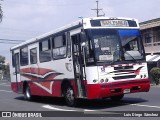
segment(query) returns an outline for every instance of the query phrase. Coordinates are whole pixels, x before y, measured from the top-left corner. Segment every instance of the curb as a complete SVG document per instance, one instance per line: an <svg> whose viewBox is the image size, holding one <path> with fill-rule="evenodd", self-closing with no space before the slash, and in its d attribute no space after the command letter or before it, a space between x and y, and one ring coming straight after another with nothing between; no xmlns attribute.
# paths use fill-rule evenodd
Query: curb
<svg viewBox="0 0 160 120"><path fill-rule="evenodd" d="M8 80L0 80L0 82L11 82Z"/></svg>
<svg viewBox="0 0 160 120"><path fill-rule="evenodd" d="M149 84L152 86L156 87L160 87L160 83L159 85L153 84Z"/></svg>

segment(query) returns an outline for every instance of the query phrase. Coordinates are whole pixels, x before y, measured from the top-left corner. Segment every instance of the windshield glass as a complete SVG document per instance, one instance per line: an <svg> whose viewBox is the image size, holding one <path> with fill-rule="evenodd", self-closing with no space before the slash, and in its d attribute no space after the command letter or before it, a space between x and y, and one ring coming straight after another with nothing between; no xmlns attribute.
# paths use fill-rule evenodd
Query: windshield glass
<svg viewBox="0 0 160 120"><path fill-rule="evenodd" d="M96 61L101 62L113 62L133 60L132 61L140 60L144 59L144 54L143 47L141 42L139 30L125 30L119 29L121 30L113 29L92 29L91 32L92 39L94 51L95 51L95 57Z"/></svg>
<svg viewBox="0 0 160 120"><path fill-rule="evenodd" d="M122 47L123 53L124 51L124 56L125 60L137 60L142 59L144 58L143 53L144 53L140 37L140 33L139 30L120 30L118 31L120 36Z"/></svg>
<svg viewBox="0 0 160 120"><path fill-rule="evenodd" d="M119 48L120 44L118 35L116 30L101 30L97 29L99 30L93 30L92 32L93 38L93 42L95 50L95 56L97 61L113 61L114 59L113 55L115 51L116 50L118 49L119 51Z"/></svg>

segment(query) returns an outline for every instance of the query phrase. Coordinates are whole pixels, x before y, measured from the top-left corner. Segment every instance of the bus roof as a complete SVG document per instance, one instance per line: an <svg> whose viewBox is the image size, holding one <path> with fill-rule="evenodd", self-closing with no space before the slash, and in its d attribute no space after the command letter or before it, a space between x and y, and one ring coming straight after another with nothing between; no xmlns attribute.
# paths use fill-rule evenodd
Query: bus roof
<svg viewBox="0 0 160 120"><path fill-rule="evenodd" d="M13 50L17 48L21 47L25 45L30 44L34 42L38 41L44 38L48 37L52 35L60 32L71 28L73 29L75 27L82 27L82 21L83 23L83 28L86 29L91 28L89 29L94 28L100 28L97 26L98 27L94 26L95 27L91 26L91 25L90 21L93 20L129 20L136 21L137 25L138 23L137 19L130 18L120 17L91 17L89 18L82 18L82 19L67 25L54 30L41 35L34 38L32 38L21 43L12 47L11 46L11 50ZM102 27L101 25L101 28L105 28L107 27ZM139 26L138 24L137 29ZM112 28L114 28L113 26ZM119 28L121 28L120 26Z"/></svg>

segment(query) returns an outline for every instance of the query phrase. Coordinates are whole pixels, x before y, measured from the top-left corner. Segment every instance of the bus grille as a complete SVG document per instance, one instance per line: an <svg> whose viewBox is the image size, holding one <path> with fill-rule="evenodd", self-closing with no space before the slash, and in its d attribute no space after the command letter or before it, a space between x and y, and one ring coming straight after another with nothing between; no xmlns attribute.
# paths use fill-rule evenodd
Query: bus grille
<svg viewBox="0 0 160 120"><path fill-rule="evenodd" d="M135 78L137 76L135 75L129 75L127 76L121 76L113 77L114 80L119 80L124 79Z"/></svg>

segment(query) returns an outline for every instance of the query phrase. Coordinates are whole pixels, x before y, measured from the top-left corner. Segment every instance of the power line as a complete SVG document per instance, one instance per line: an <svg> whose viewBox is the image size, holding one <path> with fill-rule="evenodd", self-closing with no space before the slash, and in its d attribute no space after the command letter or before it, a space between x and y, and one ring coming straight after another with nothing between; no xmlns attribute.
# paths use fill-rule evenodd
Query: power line
<svg viewBox="0 0 160 120"><path fill-rule="evenodd" d="M0 39L2 41L15 41L20 42L24 42L26 40L19 40L7 39Z"/></svg>
<svg viewBox="0 0 160 120"><path fill-rule="evenodd" d="M29 30L19 29L15 28L17 29L13 28L5 27L1 27L1 30L8 31L12 31L10 32L14 31L17 32L30 33L34 33L32 32L36 33L43 32L41 31L33 30Z"/></svg>
<svg viewBox="0 0 160 120"><path fill-rule="evenodd" d="M26 5L39 6L49 6L53 7L51 6L60 7L58 6L63 7L71 6L76 7L74 6L78 7L76 6L81 6L88 5L83 3L84 2L78 3L59 3L57 4L56 2L56 4L52 2L48 2L48 4L43 4L35 2L36 3L32 2L34 3L29 2L25 2L25 4ZM10 3L15 4L24 4L24 3L20 2L10 1Z"/></svg>
<svg viewBox="0 0 160 120"><path fill-rule="evenodd" d="M15 43L9 42L1 42L0 40L0 43L9 44L18 44L20 43L16 43L14 42Z"/></svg>
<svg viewBox="0 0 160 120"><path fill-rule="evenodd" d="M19 40L7 39L0 39L0 43L7 44L18 44L25 41L26 40Z"/></svg>

